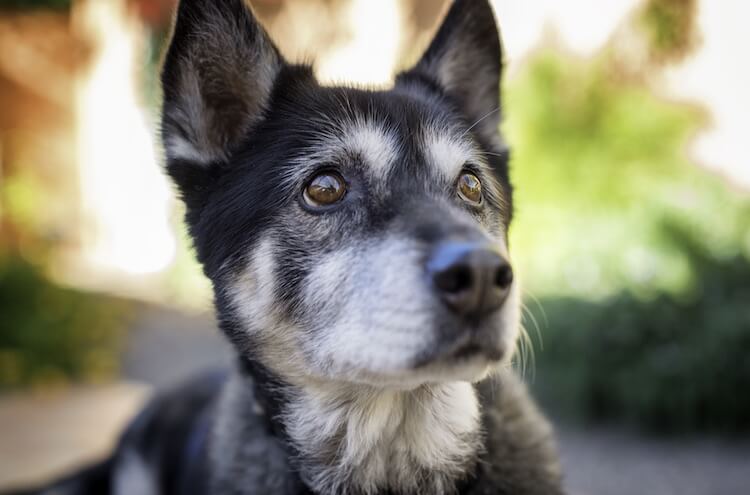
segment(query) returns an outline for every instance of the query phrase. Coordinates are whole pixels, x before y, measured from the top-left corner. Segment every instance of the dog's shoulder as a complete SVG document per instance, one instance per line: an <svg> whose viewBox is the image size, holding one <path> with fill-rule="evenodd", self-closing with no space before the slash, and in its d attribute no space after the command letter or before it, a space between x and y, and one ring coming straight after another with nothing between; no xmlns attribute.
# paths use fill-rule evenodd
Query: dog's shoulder
<svg viewBox="0 0 750 495"><path fill-rule="evenodd" d="M477 387L483 407L483 426L485 437L484 451L477 468L474 485L464 493L472 495L478 495L488 493L540 495L562 495L562 477L558 459L556 443L552 427L538 409L521 380L511 372L504 372L495 378L484 381Z"/></svg>
<svg viewBox="0 0 750 495"><path fill-rule="evenodd" d="M242 364L228 379L218 400L208 448L211 484L211 493L231 494L270 493L282 495L308 493L292 465L292 454L288 448L283 431L279 430L277 417L280 413L266 396L275 394L259 394L259 386L273 386L247 372Z"/></svg>
<svg viewBox="0 0 750 495"><path fill-rule="evenodd" d="M114 454L111 486L113 494L138 493L149 495L163 493L206 494L207 445L215 419L215 413L221 392L227 380L227 371L217 370L204 373L183 384L157 393L125 430Z"/></svg>
<svg viewBox="0 0 750 495"><path fill-rule="evenodd" d="M116 495L158 495L162 494L191 495L250 493L305 493L289 466L289 455L282 441L274 430L264 403L257 398L253 378L236 370L218 370L199 375L179 386L157 392L129 425L121 437L113 456L108 462L109 493ZM69 493L90 493L82 488L77 488Z"/></svg>

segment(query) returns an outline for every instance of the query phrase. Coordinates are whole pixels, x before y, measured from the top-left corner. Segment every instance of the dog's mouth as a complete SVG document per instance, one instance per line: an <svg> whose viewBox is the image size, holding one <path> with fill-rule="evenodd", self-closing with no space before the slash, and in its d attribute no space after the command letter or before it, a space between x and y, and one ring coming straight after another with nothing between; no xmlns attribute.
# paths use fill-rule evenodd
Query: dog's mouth
<svg viewBox="0 0 750 495"><path fill-rule="evenodd" d="M506 356L506 349L501 337L501 330L479 330L473 329L462 334L458 337L440 345L431 352L425 354L418 359L415 364L415 369L424 368L435 363L458 364L473 360L481 360L491 364L496 364L502 361Z"/></svg>
<svg viewBox="0 0 750 495"><path fill-rule="evenodd" d="M456 360L460 360L469 359L474 357L481 356L492 362L498 362L502 360L505 354L501 346L483 346L476 342L470 342L460 347L449 356L450 357Z"/></svg>

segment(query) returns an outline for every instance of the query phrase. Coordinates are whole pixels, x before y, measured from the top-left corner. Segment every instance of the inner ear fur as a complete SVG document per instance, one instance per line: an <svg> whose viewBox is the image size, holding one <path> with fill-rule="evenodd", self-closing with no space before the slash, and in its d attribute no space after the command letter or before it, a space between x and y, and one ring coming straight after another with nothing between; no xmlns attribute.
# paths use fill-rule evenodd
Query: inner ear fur
<svg viewBox="0 0 750 495"><path fill-rule="evenodd" d="M202 166L226 161L231 152L263 117L277 76L285 62L277 49L249 8L242 0L181 0L177 12L171 41L164 60L162 75L163 100L162 117L162 137L168 164L195 165Z"/></svg>
<svg viewBox="0 0 750 495"><path fill-rule="evenodd" d="M455 102L470 124L475 125L475 130L490 144L500 146L499 126L501 118L500 83L502 71L503 56L500 38L493 10L487 0L456 0L451 6L436 35L421 58L414 67L397 76L397 84L423 83L439 91Z"/></svg>

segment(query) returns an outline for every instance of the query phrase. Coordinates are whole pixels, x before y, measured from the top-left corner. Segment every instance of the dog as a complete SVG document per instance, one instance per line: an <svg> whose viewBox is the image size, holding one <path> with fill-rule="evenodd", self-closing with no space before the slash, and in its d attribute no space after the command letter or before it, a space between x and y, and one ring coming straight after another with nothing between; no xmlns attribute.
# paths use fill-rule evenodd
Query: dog
<svg viewBox="0 0 750 495"><path fill-rule="evenodd" d="M219 326L236 349L237 365L230 373L207 376L158 397L130 424L111 459L48 488L44 493L141 495L430 494L558 495L563 492L552 430L509 368L520 326L520 291L510 260L507 235L513 211L508 148L500 132L502 51L493 11L487 0L455 0L421 60L397 76L391 89L378 90L320 85L309 66L288 63L243 0L181 0L164 64L162 133L167 169L186 206L186 220L198 257L213 286Z"/></svg>

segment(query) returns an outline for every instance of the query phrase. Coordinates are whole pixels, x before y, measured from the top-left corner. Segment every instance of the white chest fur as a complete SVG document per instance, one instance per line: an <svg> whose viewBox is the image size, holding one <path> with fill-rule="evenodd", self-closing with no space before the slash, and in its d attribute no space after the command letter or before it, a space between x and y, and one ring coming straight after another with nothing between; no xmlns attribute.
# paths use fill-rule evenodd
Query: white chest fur
<svg viewBox="0 0 750 495"><path fill-rule="evenodd" d="M362 493L374 493L381 489L389 489L399 492L440 494L449 492L455 478L461 475L476 455L480 435L478 398L472 385L464 381L444 384L425 386L413 391L386 391L362 387L325 385L317 387L306 387L291 404L284 417L288 433L302 456L303 476L307 483L322 493L338 493L346 486L355 485Z"/></svg>

